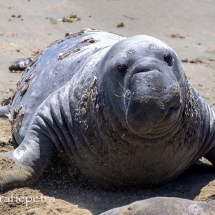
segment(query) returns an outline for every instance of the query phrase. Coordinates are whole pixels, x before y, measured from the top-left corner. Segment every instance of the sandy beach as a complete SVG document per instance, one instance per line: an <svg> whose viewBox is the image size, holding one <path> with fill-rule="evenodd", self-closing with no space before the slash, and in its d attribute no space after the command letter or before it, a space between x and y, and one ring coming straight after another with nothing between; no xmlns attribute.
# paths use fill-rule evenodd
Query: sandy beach
<svg viewBox="0 0 215 215"><path fill-rule="evenodd" d="M214 29L215 17L215 2L211 0L202 1L198 0L179 1L161 0L154 1L146 0L142 1L134 0L64 0L60 1L54 0L22 0L12 1L0 0L0 48L1 52L0 65L0 100L9 97L16 88L16 84L22 73L12 73L7 69L11 64L20 58L34 56L46 46L52 42L63 37L66 33L77 32L85 28L99 29L128 37L133 35L144 34L155 37L165 42L175 50L181 60L185 72L190 82L215 111L215 33ZM74 181L67 175L66 170L61 163L55 163L44 173L36 183L28 187L12 189L0 192L0 214L36 214L78 214L99 214L109 209L127 204L135 201L157 196L171 196L200 201L207 201L215 199L215 171L207 160L203 159L195 164L182 175L170 183L161 187L151 189L133 188L118 190L109 190L95 189L83 186L81 182ZM0 141L1 151L7 151L13 148L8 142L10 134L10 126L8 121L0 118ZM63 22L59 20L72 14L76 14L81 19L73 22ZM12 196L16 199L12 202L8 199ZM37 202L33 199L37 196ZM22 201L18 200L23 197Z"/></svg>

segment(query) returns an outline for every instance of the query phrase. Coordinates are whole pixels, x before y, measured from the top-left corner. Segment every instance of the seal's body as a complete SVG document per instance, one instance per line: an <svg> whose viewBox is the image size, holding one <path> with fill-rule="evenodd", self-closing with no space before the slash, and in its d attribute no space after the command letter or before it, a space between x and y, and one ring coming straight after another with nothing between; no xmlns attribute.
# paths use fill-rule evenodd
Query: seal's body
<svg viewBox="0 0 215 215"><path fill-rule="evenodd" d="M13 151L1 154L1 156L11 158L15 163L14 167L2 174L0 181L3 189L12 186L18 186L29 183L40 175L47 164L56 153L67 155L70 161L86 178L103 186L120 186L141 184L146 185L157 185L168 181L177 176L204 155L214 163L214 145L215 117L214 113L192 86L188 82L177 56L173 50L164 43L152 37L140 35L127 38L104 32L93 30L88 30L71 35L50 45L38 56L19 84L16 93L10 106L10 117L14 139L19 146Z"/></svg>
<svg viewBox="0 0 215 215"><path fill-rule="evenodd" d="M138 201L122 207L112 209L101 214L99 215L125 215L123 214L130 215L156 215L160 214L171 215L171 214L178 215L192 215L196 214L209 215L214 215L215 211L215 201L205 202L199 202L186 199L175 198L167 197L157 197L155 198L151 198L146 200Z"/></svg>

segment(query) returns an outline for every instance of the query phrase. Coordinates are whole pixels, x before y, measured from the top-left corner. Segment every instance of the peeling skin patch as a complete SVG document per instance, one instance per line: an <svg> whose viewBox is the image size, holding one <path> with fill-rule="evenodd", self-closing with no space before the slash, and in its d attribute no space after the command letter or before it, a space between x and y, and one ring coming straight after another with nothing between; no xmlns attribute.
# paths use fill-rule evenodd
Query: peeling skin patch
<svg viewBox="0 0 215 215"><path fill-rule="evenodd" d="M46 49L53 46L61 43L67 39L70 39L71 37L75 37L83 34L86 33L87 30L85 29L83 30L82 30L77 33L66 33L65 37L61 39L55 41L49 44L48 46L44 47L44 49L33 58L35 59L32 59L31 64L30 62L24 71L23 71L21 79L17 84L18 87L19 85L23 79L24 76L30 68L39 58L44 52ZM68 53L62 53L62 56L59 55L59 59L62 59L66 57L70 54L72 53L70 52ZM80 50L79 48L79 50L75 49L74 51L73 49L73 53L74 53Z"/></svg>
<svg viewBox="0 0 215 215"><path fill-rule="evenodd" d="M30 82L29 78L32 79L33 77L31 73L30 77L25 81L26 83L23 89L21 89L21 92L18 88L24 77L27 72L31 67L39 58L39 57L43 55L44 51L48 48L53 46L62 42L66 39L69 39L67 38L62 38L64 39L60 39L53 42L48 45L49 46L44 47L44 49L37 54L32 61L31 61L23 72L21 78L22 79L17 82L17 91L20 91L20 95L23 96L27 90L29 86ZM16 90L11 100L12 103L14 96L16 94Z"/></svg>
<svg viewBox="0 0 215 215"><path fill-rule="evenodd" d="M81 41L77 44L75 49L71 51L72 50L67 51L63 53L60 53L58 57L58 59L62 60L63 59L68 56L72 53L75 53L81 50L81 47L89 45L93 43L97 42L94 38L90 37L91 38L88 38L84 40Z"/></svg>
<svg viewBox="0 0 215 215"><path fill-rule="evenodd" d="M72 53L76 53L76 52L80 51L80 48L77 48L73 50Z"/></svg>
<svg viewBox="0 0 215 215"><path fill-rule="evenodd" d="M17 90L18 92L18 88L24 77L27 72L31 67L38 59L45 49L41 51L34 59L27 67L23 72L21 78L22 79L18 81L17 84Z"/></svg>
<svg viewBox="0 0 215 215"><path fill-rule="evenodd" d="M18 88L21 82L21 80L18 80L16 84L17 88Z"/></svg>
<svg viewBox="0 0 215 215"><path fill-rule="evenodd" d="M20 89L18 90L20 94L20 96L23 96L26 92L29 86L31 81L34 76L34 73L32 73L25 81L25 85Z"/></svg>
<svg viewBox="0 0 215 215"><path fill-rule="evenodd" d="M97 79L98 78L94 76L94 77L90 84L88 89L84 91L84 94L81 101L80 100L79 108L78 112L75 115L75 120L81 124L82 128L85 132L87 130L89 125L88 124L88 113L92 111L95 107L98 108L96 104L97 97L98 93L98 90L96 86Z"/></svg>
<svg viewBox="0 0 215 215"><path fill-rule="evenodd" d="M72 53L76 53L76 52L80 51L80 48L77 48L72 51L68 51L64 53L60 53L58 57L58 59L62 60L63 59L68 56Z"/></svg>
<svg viewBox="0 0 215 215"><path fill-rule="evenodd" d="M84 30L82 30L77 33L67 33L66 32L65 37L68 37L68 39L72 37L75 37L83 34L87 31Z"/></svg>
<svg viewBox="0 0 215 215"><path fill-rule="evenodd" d="M7 98L6 98L0 102L0 106L5 106L9 104L10 104L11 100L11 97Z"/></svg>
<svg viewBox="0 0 215 215"><path fill-rule="evenodd" d="M71 54L71 52L66 52L68 53L60 53L58 57L58 59L62 59L61 60Z"/></svg>
<svg viewBox="0 0 215 215"><path fill-rule="evenodd" d="M19 109L15 109L13 115L13 121L12 119L13 124L12 128L12 132L17 132L21 126L22 121L24 114L23 110L22 112L22 107L21 105Z"/></svg>
<svg viewBox="0 0 215 215"><path fill-rule="evenodd" d="M55 41L51 43L43 49L43 51L39 54L43 53L44 50L57 44L59 44L65 40L64 38L62 39L60 39Z"/></svg>
<svg viewBox="0 0 215 215"><path fill-rule="evenodd" d="M94 43L98 41L94 40L95 39L91 37L87 39L86 39L80 42L83 43Z"/></svg>
<svg viewBox="0 0 215 215"><path fill-rule="evenodd" d="M17 114L19 114L20 110L21 112L22 107L21 105L19 109L15 109L14 111L13 118L14 121L16 118Z"/></svg>

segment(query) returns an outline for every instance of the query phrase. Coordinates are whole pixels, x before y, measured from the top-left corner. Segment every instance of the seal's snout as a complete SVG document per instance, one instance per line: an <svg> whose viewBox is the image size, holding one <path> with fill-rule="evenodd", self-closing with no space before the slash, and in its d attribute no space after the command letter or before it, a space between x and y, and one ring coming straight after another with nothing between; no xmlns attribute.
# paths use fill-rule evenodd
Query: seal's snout
<svg viewBox="0 0 215 215"><path fill-rule="evenodd" d="M148 72L143 72L135 73L131 79L131 84L130 89L131 93L127 108L126 119L128 127L135 133L141 135L150 133L155 131L157 126L159 128L159 133L163 124L164 131L167 123L169 125L174 124L180 115L181 105L181 97L179 84L177 82L171 75L165 72L163 73L157 70L152 70Z"/></svg>

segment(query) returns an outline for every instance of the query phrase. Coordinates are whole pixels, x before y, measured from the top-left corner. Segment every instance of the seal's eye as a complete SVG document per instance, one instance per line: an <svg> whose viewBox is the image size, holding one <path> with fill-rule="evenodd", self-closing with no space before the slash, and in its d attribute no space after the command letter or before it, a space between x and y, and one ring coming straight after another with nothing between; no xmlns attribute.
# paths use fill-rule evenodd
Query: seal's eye
<svg viewBox="0 0 215 215"><path fill-rule="evenodd" d="M172 66L173 64L173 57L169 54L168 54L164 56L164 61L169 65L167 66Z"/></svg>
<svg viewBox="0 0 215 215"><path fill-rule="evenodd" d="M123 74L121 75L125 75L127 73L127 69L128 69L127 65L123 65L125 64L122 65L118 65L117 68L118 73Z"/></svg>

